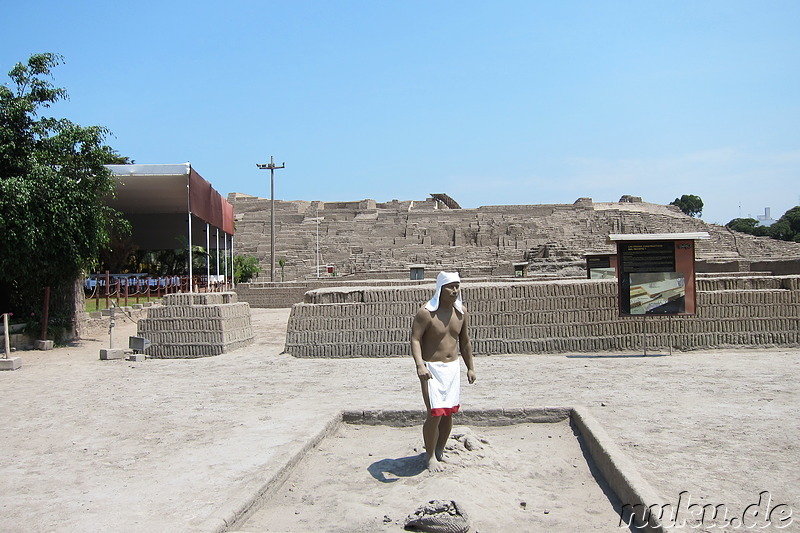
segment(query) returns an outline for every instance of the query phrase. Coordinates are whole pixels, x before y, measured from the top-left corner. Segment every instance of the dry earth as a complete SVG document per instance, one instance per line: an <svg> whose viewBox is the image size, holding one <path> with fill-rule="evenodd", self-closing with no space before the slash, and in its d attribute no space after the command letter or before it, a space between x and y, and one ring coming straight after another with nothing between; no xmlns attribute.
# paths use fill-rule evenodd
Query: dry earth
<svg viewBox="0 0 800 533"><path fill-rule="evenodd" d="M21 352L23 368L0 374L0 397L3 403L3 430L0 434L0 530L8 532L47 531L218 531L233 523L234 515L342 409L420 409L418 383L410 359L298 360L282 353L288 310L252 310L258 340L253 346L222 356L195 360L99 361L99 350L109 344L106 330L97 329L84 342L47 352ZM667 504L677 505L681 494L693 503L725 505L730 517L739 517L764 494L761 506L773 511L773 524L759 531L800 531L800 462L797 408L800 403L800 349L743 349L642 357L632 353L564 356L497 356L476 358L478 382L461 390L464 409L585 405ZM372 461L412 456L413 427L408 435L361 445L353 474L363 481ZM531 514L547 506L556 513L567 489L521 493L516 487L501 498L517 505L524 497ZM481 468L469 465L444 472L457 484ZM424 501L423 497L384 514L396 522ZM391 486L423 489L432 479L413 475ZM596 530L617 531L617 517L597 516L592 525ZM114 335L120 345L135 331L133 324L121 320ZM339 516L319 516L317 530L336 530ZM711 527L707 524L692 531L735 531L747 529ZM507 446L502 438L489 434L486 438L500 448ZM497 462L495 473L509 470L509 464ZM789 509L796 515L778 525ZM483 533L497 528L480 526Z"/></svg>
<svg viewBox="0 0 800 533"><path fill-rule="evenodd" d="M559 423L525 424L498 427L454 428L447 455L449 461L444 472L432 474L425 470L419 428L344 425L335 435L328 438L301 463L282 487L251 519L236 529L249 532L308 532L319 526L326 532L388 532L401 530L407 516L429 500L455 500L470 518L471 531L608 531L608 525L620 521L617 511L591 473L576 437L567 421ZM476 443L472 450L464 442Z"/></svg>

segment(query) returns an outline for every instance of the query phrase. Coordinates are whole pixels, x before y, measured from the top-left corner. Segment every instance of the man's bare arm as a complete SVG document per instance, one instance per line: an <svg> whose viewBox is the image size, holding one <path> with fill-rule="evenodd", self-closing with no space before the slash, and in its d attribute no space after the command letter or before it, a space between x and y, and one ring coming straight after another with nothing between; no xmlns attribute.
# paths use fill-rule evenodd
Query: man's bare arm
<svg viewBox="0 0 800 533"><path fill-rule="evenodd" d="M417 313L412 324L411 335L411 351L417 370L418 376L422 379L429 379L432 377L425 364L422 354L422 349L421 342L424 334L431 322L430 314L426 309L422 308Z"/></svg>
<svg viewBox="0 0 800 533"><path fill-rule="evenodd" d="M463 318L463 322L461 330L459 334L459 344L461 355L467 368L467 377L470 384L474 383L476 379L476 375L474 369L472 346L471 340L468 333L468 328L469 322L468 315L465 311Z"/></svg>

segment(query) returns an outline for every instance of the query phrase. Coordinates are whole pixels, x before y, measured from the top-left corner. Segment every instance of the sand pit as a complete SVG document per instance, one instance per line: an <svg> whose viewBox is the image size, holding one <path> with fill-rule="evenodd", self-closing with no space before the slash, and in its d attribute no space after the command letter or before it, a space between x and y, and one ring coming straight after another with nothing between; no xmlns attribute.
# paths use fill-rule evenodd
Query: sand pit
<svg viewBox="0 0 800 533"><path fill-rule="evenodd" d="M619 523L618 506L601 478L597 479L568 420L555 423L526 423L491 427L455 426L446 455L448 462L443 473L431 474L424 467L420 427L394 427L343 424L300 461L284 484L268 498L260 509L235 530L253 532L304 532L316 530L335 532L369 532L402 531L406 517L427 501L437 499L454 499L468 513L471 522L470 531L535 531L562 532L615 530Z"/></svg>

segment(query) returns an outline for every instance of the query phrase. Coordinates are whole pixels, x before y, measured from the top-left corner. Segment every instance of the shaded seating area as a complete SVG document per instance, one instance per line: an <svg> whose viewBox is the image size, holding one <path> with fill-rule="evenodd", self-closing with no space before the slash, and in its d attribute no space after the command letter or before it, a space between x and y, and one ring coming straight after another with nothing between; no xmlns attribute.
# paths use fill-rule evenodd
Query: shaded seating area
<svg viewBox="0 0 800 533"><path fill-rule="evenodd" d="M221 195L188 163L176 164L150 164L108 165L116 181L116 195L107 200L108 205L120 211L132 226L132 242L140 250L152 251L172 249L185 246L188 257L188 277L185 284L187 291L208 290L212 287L223 290L231 287L230 259L233 255L234 235L233 206ZM193 261L193 246L203 247L209 252L206 256L205 268L198 272ZM216 250L212 261L211 250Z"/></svg>

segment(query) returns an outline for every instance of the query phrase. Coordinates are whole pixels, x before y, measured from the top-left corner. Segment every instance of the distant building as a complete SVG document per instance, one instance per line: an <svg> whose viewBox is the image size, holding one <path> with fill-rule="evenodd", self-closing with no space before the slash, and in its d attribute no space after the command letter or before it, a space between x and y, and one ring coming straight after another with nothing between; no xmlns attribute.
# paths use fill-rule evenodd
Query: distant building
<svg viewBox="0 0 800 533"><path fill-rule="evenodd" d="M776 222L771 216L770 207L766 207L764 215L758 215L757 218L759 226L763 226L767 227L770 226Z"/></svg>

